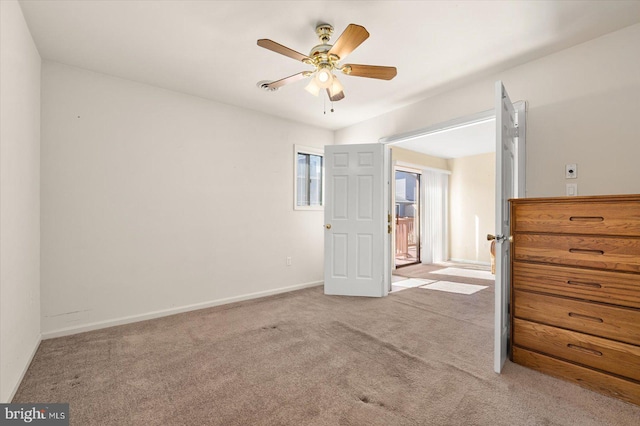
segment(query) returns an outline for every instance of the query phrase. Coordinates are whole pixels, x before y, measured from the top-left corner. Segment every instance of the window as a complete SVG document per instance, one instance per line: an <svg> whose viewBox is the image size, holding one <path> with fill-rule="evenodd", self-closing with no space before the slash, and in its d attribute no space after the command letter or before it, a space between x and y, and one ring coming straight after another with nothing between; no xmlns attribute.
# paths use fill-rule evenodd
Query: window
<svg viewBox="0 0 640 426"><path fill-rule="evenodd" d="M324 193L323 189L324 171L324 165L323 150L321 149L295 145L295 194L294 209L299 210L322 210Z"/></svg>

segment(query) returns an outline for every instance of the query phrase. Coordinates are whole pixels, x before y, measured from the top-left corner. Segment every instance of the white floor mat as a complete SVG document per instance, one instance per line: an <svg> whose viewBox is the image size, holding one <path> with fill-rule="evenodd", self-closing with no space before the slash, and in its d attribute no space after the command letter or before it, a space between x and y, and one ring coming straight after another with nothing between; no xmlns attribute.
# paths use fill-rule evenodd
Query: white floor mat
<svg viewBox="0 0 640 426"><path fill-rule="evenodd" d="M408 288L418 287L435 282L434 280L427 280L423 279L409 278L410 279L406 279L399 281L394 282L391 284L395 287L399 287Z"/></svg>
<svg viewBox="0 0 640 426"><path fill-rule="evenodd" d="M430 272L436 274L447 275L451 275L472 278L484 279L491 280L495 280L495 276L488 271L450 267L443 269Z"/></svg>
<svg viewBox="0 0 640 426"><path fill-rule="evenodd" d="M488 286L484 286L468 284L459 283L446 281L438 281L427 285L421 286L419 288L434 290L456 293L469 295L477 292L484 289L488 288Z"/></svg>

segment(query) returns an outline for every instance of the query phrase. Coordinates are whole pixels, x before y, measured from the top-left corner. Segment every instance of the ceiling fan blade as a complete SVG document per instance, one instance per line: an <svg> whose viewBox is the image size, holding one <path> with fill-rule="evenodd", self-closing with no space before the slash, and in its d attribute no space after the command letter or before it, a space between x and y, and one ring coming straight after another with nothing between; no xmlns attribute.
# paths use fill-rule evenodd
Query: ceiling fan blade
<svg viewBox="0 0 640 426"><path fill-rule="evenodd" d="M345 96L343 91L341 91L332 97L329 88L326 89L326 90L330 100L334 102L344 99Z"/></svg>
<svg viewBox="0 0 640 426"><path fill-rule="evenodd" d="M394 78L397 74L397 69L394 67L382 66L364 65L352 64L348 64L343 66L343 73L352 76L364 77L377 79L390 80Z"/></svg>
<svg viewBox="0 0 640 426"><path fill-rule="evenodd" d="M309 60L308 56L302 54L287 47L268 39L260 39L257 41L257 45L264 48L294 59L301 61Z"/></svg>
<svg viewBox="0 0 640 426"><path fill-rule="evenodd" d="M343 59L359 46L363 42L369 37L368 31L362 26L354 24L349 24L328 53L337 55L341 59Z"/></svg>
<svg viewBox="0 0 640 426"><path fill-rule="evenodd" d="M265 86L271 89L275 89L290 83L296 82L303 79L308 77L308 72L302 72L292 75L288 77L266 84Z"/></svg>

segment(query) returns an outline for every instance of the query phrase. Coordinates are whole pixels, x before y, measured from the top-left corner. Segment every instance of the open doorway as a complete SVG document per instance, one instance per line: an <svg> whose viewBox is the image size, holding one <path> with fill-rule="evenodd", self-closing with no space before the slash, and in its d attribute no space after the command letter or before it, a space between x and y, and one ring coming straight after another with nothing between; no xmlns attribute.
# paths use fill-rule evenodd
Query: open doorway
<svg viewBox="0 0 640 426"><path fill-rule="evenodd" d="M495 116L491 110L437 125L425 130L420 134L401 137L390 143L392 160L396 170L417 172L420 176L420 190L416 197L406 193L406 175L400 175L394 187L397 193L394 219L396 223L394 241L396 245L394 261L396 268L419 262L426 265L447 262L465 263L483 267L491 267L490 243L485 237L495 229ZM419 259L414 259L410 250L408 257L405 237L401 223L409 221L401 209L404 202L408 204L415 199L420 199L417 208L419 214L416 225Z"/></svg>
<svg viewBox="0 0 640 426"><path fill-rule="evenodd" d="M342 189L333 194L328 190L329 200L335 198L335 206L327 202L325 208L325 227L328 233L325 239L325 294L385 297L392 289L391 274L393 238L391 238L395 210L393 206L394 198L390 196L393 188L391 145L403 141L420 138L425 135L440 132L469 123L468 117L456 120L454 126L445 127L441 124L424 129L381 139L379 144L339 145L334 149L330 146L325 147L342 170L340 175L331 174L332 168L327 160L326 177L332 184L326 186ZM508 213L509 199L524 195L525 175L526 102L520 101L512 104L501 81L496 84L495 109L477 115L473 124L494 120L495 135L495 194L493 198L495 219L496 263L494 286L495 321L494 370L500 372L507 356L509 323L508 309L510 278L510 259L511 249L509 237L510 219ZM370 230L368 234L362 233L358 222L343 229L334 229L332 221L339 224L348 223L346 214L351 210L355 221L367 217ZM354 239L360 243L360 250L348 250L348 241ZM347 200L356 200L362 208L347 209ZM345 278L333 293L326 291L330 286L339 282L338 278ZM364 286L355 287L362 282L363 270L368 280ZM334 221L338 212L341 216L342 221ZM355 161L349 161L352 154L359 158ZM357 271L350 277L344 271ZM374 274L373 266L381 266ZM347 178L353 171L355 179ZM484 202L489 203L493 200L487 198ZM368 185L357 185L366 181ZM335 185L337 179L341 184Z"/></svg>

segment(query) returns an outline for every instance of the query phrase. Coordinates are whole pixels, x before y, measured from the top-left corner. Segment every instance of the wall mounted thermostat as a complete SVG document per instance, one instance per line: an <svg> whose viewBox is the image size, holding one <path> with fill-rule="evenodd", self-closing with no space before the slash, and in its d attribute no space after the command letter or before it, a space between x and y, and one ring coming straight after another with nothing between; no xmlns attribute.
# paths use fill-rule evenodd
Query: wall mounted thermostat
<svg viewBox="0 0 640 426"><path fill-rule="evenodd" d="M577 164L567 164L566 167L566 172L565 177L568 179L573 179L577 178Z"/></svg>

